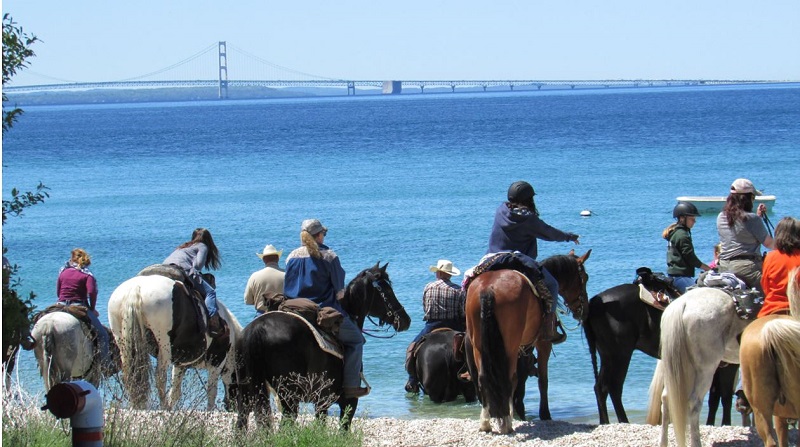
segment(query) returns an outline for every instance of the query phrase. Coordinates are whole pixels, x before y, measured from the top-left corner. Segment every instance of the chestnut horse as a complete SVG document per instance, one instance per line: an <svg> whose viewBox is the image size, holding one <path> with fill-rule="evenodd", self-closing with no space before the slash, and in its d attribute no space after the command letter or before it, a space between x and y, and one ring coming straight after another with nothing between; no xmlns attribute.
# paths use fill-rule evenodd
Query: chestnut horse
<svg viewBox="0 0 800 447"><path fill-rule="evenodd" d="M766 447L776 446L772 433L774 417L778 441L777 445L788 446L788 435L787 418L797 419L800 415L800 381L797 375L800 370L800 279L796 268L789 276L788 296L791 316L774 314L759 318L746 328L741 339L740 354L743 388L752 408L758 433Z"/></svg>
<svg viewBox="0 0 800 447"><path fill-rule="evenodd" d="M517 361L521 346L535 344L538 352L538 374L540 394L540 420L551 420L547 395L547 366L552 347L552 343L541 338L539 333L544 312L541 301L534 293L527 279L519 272L512 270L485 271L472 281L467 292L466 306L467 333L465 348L470 374L476 386L481 403L480 430L491 433L491 418L499 418L499 432L505 434L513 432L512 421L512 408L522 420L526 416L519 411L524 390L516 389L524 384L524 378L519 378ZM577 320L584 321L588 307L588 297L586 291L587 276L583 265L590 255L591 249L581 257L574 256L574 250L568 255L553 256L541 263L559 282L559 294L564 297L568 306Z"/></svg>

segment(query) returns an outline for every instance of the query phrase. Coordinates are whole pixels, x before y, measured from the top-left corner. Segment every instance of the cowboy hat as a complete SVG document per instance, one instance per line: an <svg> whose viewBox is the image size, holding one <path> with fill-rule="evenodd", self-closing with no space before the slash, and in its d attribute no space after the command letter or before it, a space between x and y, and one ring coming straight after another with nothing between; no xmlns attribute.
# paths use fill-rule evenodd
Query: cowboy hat
<svg viewBox="0 0 800 447"><path fill-rule="evenodd" d="M461 274L460 270L454 267L452 261L441 259L443 260L439 260L436 266L430 266L429 269L432 272L442 272L452 276L457 276Z"/></svg>
<svg viewBox="0 0 800 447"><path fill-rule="evenodd" d="M263 259L265 256L277 255L279 259L282 253L282 250L277 250L273 245L269 244L267 245L266 245L262 252L263 253L257 253L257 257L258 256Z"/></svg>

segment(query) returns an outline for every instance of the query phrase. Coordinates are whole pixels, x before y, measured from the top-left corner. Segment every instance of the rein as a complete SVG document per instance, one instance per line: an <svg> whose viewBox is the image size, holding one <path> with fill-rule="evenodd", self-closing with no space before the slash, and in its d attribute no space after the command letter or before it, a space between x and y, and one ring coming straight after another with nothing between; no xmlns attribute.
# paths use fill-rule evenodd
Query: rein
<svg viewBox="0 0 800 447"><path fill-rule="evenodd" d="M374 338L389 339L397 335L397 330L393 328L400 325L400 313L393 307L380 283L382 282L386 284L384 279L372 280L371 286L380 294L387 310L385 317L393 319L394 325L390 325L394 332L389 336L374 335L373 332L388 332L389 329L374 330L372 329L362 329L363 334ZM375 322L371 316L367 315L365 316L374 326L379 327L384 326L385 322L381 317L378 322ZM374 299L374 295L370 295L370 303Z"/></svg>

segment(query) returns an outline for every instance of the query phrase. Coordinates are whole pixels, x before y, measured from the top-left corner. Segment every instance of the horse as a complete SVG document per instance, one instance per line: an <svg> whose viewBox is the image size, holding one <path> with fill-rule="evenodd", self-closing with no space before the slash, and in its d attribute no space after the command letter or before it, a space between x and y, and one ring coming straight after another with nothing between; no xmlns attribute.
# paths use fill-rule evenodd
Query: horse
<svg viewBox="0 0 800 447"><path fill-rule="evenodd" d="M759 436L767 447L778 445L788 447L788 435L787 418L797 419L800 415L800 381L797 376L800 366L800 280L795 269L790 275L787 293L790 307L790 315L773 314L757 319L745 329L741 338L740 357L744 390L754 414L755 423ZM775 422L778 444L773 437L773 417Z"/></svg>
<svg viewBox="0 0 800 447"><path fill-rule="evenodd" d="M525 419L523 400L524 396L524 385L527 375L518 373L518 356L522 345L535 344L538 354L538 382L540 394L539 418L543 420L550 420L547 366L553 343L540 338L539 333L543 315L542 302L535 296L529 281L515 270L491 270L482 273L473 279L468 289L466 302L467 336L465 342L465 352L471 377L476 387L482 407L480 418L480 431L491 432L491 418L499 418L499 432L505 434L513 432L511 417L512 408L520 419ZM541 263L559 282L559 292L578 321L585 320L588 304L586 284L588 278L583 265L591 254L590 250L581 257L575 256L572 250L569 255L559 255L548 258Z"/></svg>
<svg viewBox="0 0 800 447"><path fill-rule="evenodd" d="M708 391L720 362L739 364L739 347L737 338L751 321L741 319L737 314L733 300L728 293L720 289L709 287L700 287L688 291L678 300L671 303L665 310L661 319L661 359L658 363L651 383L647 422L656 425L661 418L661 446L666 447L668 443L668 427L671 419L678 446L686 446L686 425L690 423L690 442L693 447L700 447L699 418L704 396Z"/></svg>
<svg viewBox="0 0 800 447"><path fill-rule="evenodd" d="M414 373L419 380L421 390L435 403L449 402L455 400L459 395L463 395L467 403L475 402L477 398L475 387L470 381L459 378L459 374L465 367L465 359L456 357L454 351L454 338L459 332L452 329L442 329L426 334L419 343L419 347L416 352L415 369Z"/></svg>
<svg viewBox="0 0 800 447"><path fill-rule="evenodd" d="M254 411L258 424L269 425L269 389L274 390L284 414L291 417L296 416L301 402L313 402L317 417L326 414L329 407L336 401L340 409L340 422L343 429L347 430L358 405L358 398L345 398L342 393L343 383L343 359L320 347L314 334L305 321L294 315L286 312L268 312L251 321L243 331L237 350L239 370L237 378L237 405L238 415L237 426L241 429L246 429L250 412ZM362 271L351 280L339 296L339 303L361 330L367 317L377 318L380 325L389 324L398 332L409 329L411 319L396 297L386 270L388 263L382 266L378 264Z"/></svg>
<svg viewBox="0 0 800 447"><path fill-rule="evenodd" d="M235 342L240 335L242 328L235 316L230 312L221 300L217 300L219 316L227 323L230 332L230 341L220 338L212 339L205 333L207 315L198 299L192 296L183 281L159 275L133 277L125 281L114 290L108 302L108 313L112 331L116 334L122 357L122 383L134 409L146 409L151 388L150 377L153 370L151 356L156 358L155 383L161 409L173 408L180 398L182 380L187 368L205 369L208 374L206 387L208 411L215 409L218 383L221 376L226 392L226 405L228 401L228 388L235 370ZM167 368L173 364L171 388L167 397Z"/></svg>
<svg viewBox="0 0 800 447"><path fill-rule="evenodd" d="M660 326L663 311L645 303L640 298L640 288L638 284L630 283L615 286L601 292L590 299L588 316L583 326L590 353L595 379L594 391L596 396L600 424L610 423L606 401L610 397L619 423L629 423L622 401L623 386L634 350L638 350L651 357L659 358ZM718 370L709 400L709 410L707 424L713 425L718 404L722 401L723 409L722 425L730 425L732 401L736 376L736 366ZM673 296L681 294L676 290L670 290L669 285L660 283L652 274L639 274L640 281L650 290L665 290ZM598 353L600 366L598 371Z"/></svg>
<svg viewBox="0 0 800 447"><path fill-rule="evenodd" d="M57 311L42 315L34 325L31 335L35 342L34 353L44 384L45 391L50 390L56 384L78 378L82 378L98 388L103 375L100 361L96 361L95 356L94 344L92 339L93 335L88 326L68 312Z"/></svg>

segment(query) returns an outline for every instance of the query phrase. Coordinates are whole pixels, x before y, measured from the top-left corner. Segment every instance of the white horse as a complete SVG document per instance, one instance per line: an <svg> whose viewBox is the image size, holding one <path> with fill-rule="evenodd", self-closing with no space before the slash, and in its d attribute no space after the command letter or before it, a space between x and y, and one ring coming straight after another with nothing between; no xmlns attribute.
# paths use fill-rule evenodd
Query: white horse
<svg viewBox="0 0 800 447"><path fill-rule="evenodd" d="M72 315L66 312L52 312L42 316L36 323L31 331L31 335L35 341L34 353L46 390L59 383L77 378L82 378L97 387L102 377L100 362L94 360L94 349L91 332L88 327Z"/></svg>
<svg viewBox="0 0 800 447"><path fill-rule="evenodd" d="M155 382L161 409L170 409L180 400L182 379L187 368L206 369L208 374L206 390L208 398L207 409L214 410L216 401L218 382L221 376L227 393L235 367L235 346L242 329L241 324L218 299L218 314L226 321L230 331L230 342L211 339L206 333L205 327L207 323L206 312L199 308L183 283L163 276L154 275L150 276L137 276L122 283L111 295L108 305L111 328L116 335L122 358L122 382L135 409L145 409L150 391L150 375L152 371L151 355L156 357ZM167 401L167 367L173 364L171 389Z"/></svg>
<svg viewBox="0 0 800 447"><path fill-rule="evenodd" d="M686 424L690 424L690 442L692 447L700 447L699 419L704 398L710 388L714 374L721 361L739 364L739 346L737 337L751 321L738 318L732 298L727 293L717 288L701 287L689 291L666 308L661 319L660 357L650 388L650 400L647 422L657 425L660 407L662 429L660 446L668 446L668 427L671 419L678 446L686 446Z"/></svg>

